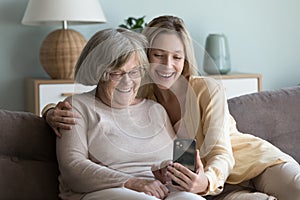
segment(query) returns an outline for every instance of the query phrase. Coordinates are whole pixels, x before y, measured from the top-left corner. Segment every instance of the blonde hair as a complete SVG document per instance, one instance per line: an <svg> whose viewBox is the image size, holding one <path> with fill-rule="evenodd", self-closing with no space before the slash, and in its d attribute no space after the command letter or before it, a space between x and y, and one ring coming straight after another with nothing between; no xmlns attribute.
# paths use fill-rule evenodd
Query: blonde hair
<svg viewBox="0 0 300 200"><path fill-rule="evenodd" d="M189 33L186 28L184 23L182 19L174 16L165 15L155 18L143 29L142 34L145 35L149 42L149 48L147 51L148 55L151 48L152 44L154 40L159 34L166 33L174 33L178 35L182 42L184 47L185 56L184 65L183 69L182 74L186 79L193 75L197 75L197 67L196 62L192 40ZM141 86L138 95L140 97L156 100L154 93L154 83L150 80L151 78L147 76L149 82Z"/></svg>
<svg viewBox="0 0 300 200"><path fill-rule="evenodd" d="M139 60L139 64L147 68L148 66L148 59L145 50L148 46L148 42L145 36L139 33L134 32L126 29L119 28L117 29L108 29L102 30L93 35L84 48L79 58L75 67L75 81L82 84L87 85L97 85L101 81L103 82L108 80L108 73L113 70L120 68L126 63L133 54L136 54Z"/></svg>
<svg viewBox="0 0 300 200"><path fill-rule="evenodd" d="M161 16L153 19L144 29L142 33L143 34L145 35L149 42L149 44L150 50L154 40L159 34L164 33L174 33L178 35L182 41L183 45L184 45L185 57L184 67L182 73L183 76L187 78L192 75L196 75L197 73L196 62L192 40L189 33L186 28L184 23L182 19L178 17L165 15L167 16Z"/></svg>

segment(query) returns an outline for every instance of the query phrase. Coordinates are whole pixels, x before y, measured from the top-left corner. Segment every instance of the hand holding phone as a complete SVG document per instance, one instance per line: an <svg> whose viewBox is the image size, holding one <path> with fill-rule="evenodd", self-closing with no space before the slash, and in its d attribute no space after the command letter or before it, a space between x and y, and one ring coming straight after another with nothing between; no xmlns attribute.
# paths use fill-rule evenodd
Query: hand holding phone
<svg viewBox="0 0 300 200"><path fill-rule="evenodd" d="M173 163L175 163L176 162L181 164L187 168L194 172L196 172L196 141L193 139L176 139L175 141L174 139L173 154ZM174 181L172 181L173 186L174 185L178 185L179 184Z"/></svg>

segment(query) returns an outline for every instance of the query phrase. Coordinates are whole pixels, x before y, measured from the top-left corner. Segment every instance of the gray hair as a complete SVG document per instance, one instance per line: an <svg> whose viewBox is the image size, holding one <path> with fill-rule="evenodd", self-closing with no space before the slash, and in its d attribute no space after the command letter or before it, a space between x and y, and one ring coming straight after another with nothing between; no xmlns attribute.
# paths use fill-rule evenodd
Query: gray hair
<svg viewBox="0 0 300 200"><path fill-rule="evenodd" d="M113 70L120 68L126 63L133 54L136 54L139 60L139 64L147 68L148 66L148 61L147 56L145 51L148 46L148 43L146 37L139 33L131 31L126 29L119 28L117 29L108 29L102 30L98 32L88 41L81 54L79 58L75 67L75 81L84 85L97 85L99 81L108 81L108 73Z"/></svg>

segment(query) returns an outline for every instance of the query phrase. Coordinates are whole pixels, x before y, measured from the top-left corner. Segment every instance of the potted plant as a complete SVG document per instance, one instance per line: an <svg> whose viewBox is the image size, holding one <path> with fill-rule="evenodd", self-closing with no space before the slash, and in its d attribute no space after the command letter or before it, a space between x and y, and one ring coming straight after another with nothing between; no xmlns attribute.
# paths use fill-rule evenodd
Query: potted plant
<svg viewBox="0 0 300 200"><path fill-rule="evenodd" d="M144 19L147 16L144 16L142 17L137 18L133 17L127 17L129 18L125 19L125 23L118 26L120 27L136 31L137 32L141 32L146 25L147 25Z"/></svg>

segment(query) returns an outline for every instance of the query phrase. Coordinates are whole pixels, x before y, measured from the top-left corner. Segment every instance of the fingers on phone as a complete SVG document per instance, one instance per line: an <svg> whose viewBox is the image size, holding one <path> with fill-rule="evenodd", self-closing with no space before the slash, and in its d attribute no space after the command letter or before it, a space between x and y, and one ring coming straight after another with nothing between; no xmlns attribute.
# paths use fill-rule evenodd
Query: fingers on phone
<svg viewBox="0 0 300 200"><path fill-rule="evenodd" d="M173 186L174 185L180 185L181 180L182 176L182 173L179 171L173 166L168 166L167 176L171 178Z"/></svg>

